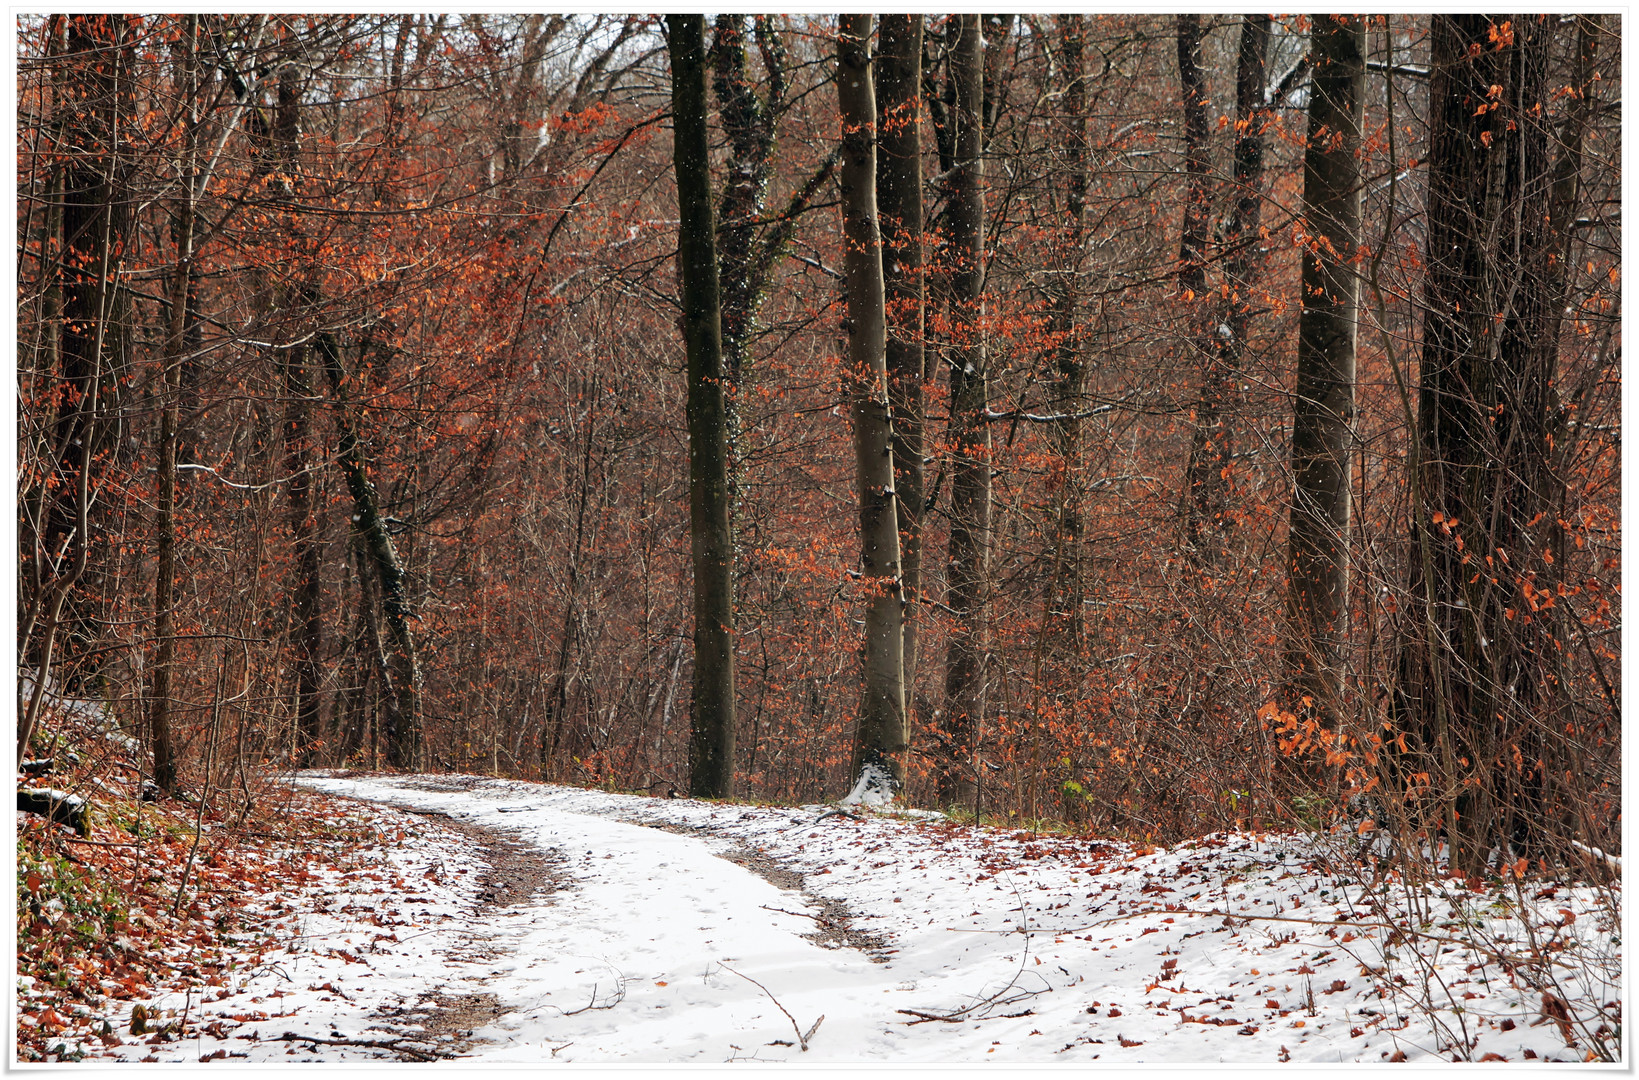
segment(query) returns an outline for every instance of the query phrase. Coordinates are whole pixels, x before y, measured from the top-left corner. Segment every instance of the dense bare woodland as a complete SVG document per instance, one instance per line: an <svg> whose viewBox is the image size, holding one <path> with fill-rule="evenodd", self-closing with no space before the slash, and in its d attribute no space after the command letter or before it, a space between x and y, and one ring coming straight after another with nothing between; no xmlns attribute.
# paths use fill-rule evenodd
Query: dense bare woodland
<svg viewBox="0 0 1639 1080"><path fill-rule="evenodd" d="M694 29L644 16L23 16L18 25L19 757L53 753L45 680L109 704L164 795L214 793L228 812L268 770L317 765L447 771L791 802L840 797L872 762L902 780L906 803L1150 839L1350 815L1412 846L1440 835L1467 871L1620 851L1620 23L1616 16L1134 16L721 17ZM695 651L717 634L708 680Z"/></svg>

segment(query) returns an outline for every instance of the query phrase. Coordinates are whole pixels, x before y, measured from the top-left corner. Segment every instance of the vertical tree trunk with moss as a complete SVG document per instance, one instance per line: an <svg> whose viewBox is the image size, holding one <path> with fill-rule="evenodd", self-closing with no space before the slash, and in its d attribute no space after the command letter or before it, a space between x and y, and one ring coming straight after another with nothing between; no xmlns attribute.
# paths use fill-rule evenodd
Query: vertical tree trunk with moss
<svg viewBox="0 0 1639 1080"><path fill-rule="evenodd" d="M1361 17L1314 15L1311 50L1313 66L1304 172L1304 226L1308 241L1303 255L1300 318L1292 436L1293 493L1290 514L1289 620L1288 671L1296 699L1306 697L1327 716L1339 716L1348 628L1348 586L1350 573L1351 423L1354 414L1358 276L1354 261L1361 233L1360 148L1365 86L1365 24Z"/></svg>
<svg viewBox="0 0 1639 1080"><path fill-rule="evenodd" d="M943 805L971 803L977 796L978 763L976 755L984 712L985 606L987 593L991 487L987 360L983 326L984 247L983 104L983 55L979 15L957 15L956 39L950 61L956 99L952 119L956 126L950 219L952 331L949 438L952 449L950 522L947 567L947 599L953 621L947 653L943 735L946 743L938 779L938 798Z"/></svg>
<svg viewBox="0 0 1639 1080"><path fill-rule="evenodd" d="M420 699L422 678L415 636L408 622L415 617L407 595L404 569L381 508L349 404L338 346L330 332L320 332L315 339L316 350L325 365L339 431L336 457L352 496L354 521L382 588L382 600L397 668L393 704L388 711L392 729L386 733L387 757L393 767L412 771L422 767L423 738Z"/></svg>
<svg viewBox="0 0 1639 1080"><path fill-rule="evenodd" d="M689 759L691 795L723 798L732 794L735 738L731 501L717 258L709 160L703 15L675 15L666 17L668 49L671 58L674 125L674 158L680 218L677 270L688 361L688 403L692 559L694 572L695 662Z"/></svg>
<svg viewBox="0 0 1639 1080"><path fill-rule="evenodd" d="M900 550L896 506L891 412L887 391L885 289L875 187L877 116L870 56L871 15L843 15L839 16L837 80L842 152L840 182L848 336L845 377L850 389L859 504L862 588L866 605L862 695L854 759L856 776L870 765L888 772L899 785L904 779L904 753L908 743L905 718L903 651L904 602L899 575Z"/></svg>

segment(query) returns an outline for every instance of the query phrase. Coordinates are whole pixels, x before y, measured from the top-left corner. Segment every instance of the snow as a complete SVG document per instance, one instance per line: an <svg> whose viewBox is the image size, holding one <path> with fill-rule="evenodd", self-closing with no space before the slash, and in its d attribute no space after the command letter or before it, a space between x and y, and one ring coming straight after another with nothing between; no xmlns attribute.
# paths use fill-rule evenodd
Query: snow
<svg viewBox="0 0 1639 1080"><path fill-rule="evenodd" d="M878 809L890 806L895 796L896 783L891 773L876 762L868 762L862 768L858 779L853 789L838 802L842 806L865 806Z"/></svg>
<svg viewBox="0 0 1639 1080"><path fill-rule="evenodd" d="M373 875L322 873L305 895L340 889L293 924L287 952L245 967L209 1000L152 1000L151 1010L191 1010L187 1038L151 1045L126 1032L131 1002L111 1022L124 1041L92 1056L181 1061L222 1053L256 1062L402 1060L370 1042L439 1049L493 1062L670 1063L1103 1063L1447 1061L1461 1057L1581 1061L1597 1043L1619 1054L1620 1008L1620 936L1609 914L1620 894L1564 885L1485 895L1456 884L1416 889L1337 862L1343 841L1290 834L1224 834L1166 849L1084 838L1034 837L909 816L818 806L779 808L653 798L473 777L399 777L306 773L299 782L316 791L392 805L375 811L385 836ZM552 887L525 904L479 915L482 863L477 843L438 824L440 814L532 844L553 867ZM429 1029L416 1004L484 1001L468 1041ZM1528 940L1519 911L1533 912Z"/></svg>

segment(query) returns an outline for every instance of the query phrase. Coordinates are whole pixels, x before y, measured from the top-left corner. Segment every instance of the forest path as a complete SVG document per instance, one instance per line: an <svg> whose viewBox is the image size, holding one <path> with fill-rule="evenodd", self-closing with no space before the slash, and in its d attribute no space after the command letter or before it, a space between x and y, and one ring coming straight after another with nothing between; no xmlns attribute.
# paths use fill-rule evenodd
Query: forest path
<svg viewBox="0 0 1639 1080"><path fill-rule="evenodd" d="M850 1028L867 1043L896 1038L884 1021L881 941L853 927L846 906L802 892L802 877L739 841L715 838L700 826L640 824L569 811L514 788L467 778L311 778L303 782L312 789L380 803L437 820L479 843L487 868L480 878L475 925L448 955L451 980L416 1005L383 1020L385 1029L417 1024L429 1036L476 1028L469 1037L440 1047L487 1060L718 1061L797 1050L798 1034L782 1007L807 1031L824 1012L827 1026Z"/></svg>
<svg viewBox="0 0 1639 1080"><path fill-rule="evenodd" d="M292 861L285 878L263 877L242 905L256 932L206 972L185 942L169 961L186 979L110 997L88 1019L101 1030L85 1047L92 1057L150 1061L353 1062L433 1059L644 1064L747 1062L1060 1062L1137 1063L1509 1060L1571 1061L1619 1048L1622 976L1618 891L1550 882L1531 895L1526 928L1517 892L1472 893L1464 883L1408 886L1350 858L1354 829L1335 837L1284 832L1219 834L1165 848L1110 839L964 826L926 812L839 814L834 808L758 806L648 797L476 777L304 772L296 783L330 798L297 800L303 812L334 816L365 838L339 857ZM162 1028L127 1034L138 1003ZM1552 978L1551 997L1531 981Z"/></svg>

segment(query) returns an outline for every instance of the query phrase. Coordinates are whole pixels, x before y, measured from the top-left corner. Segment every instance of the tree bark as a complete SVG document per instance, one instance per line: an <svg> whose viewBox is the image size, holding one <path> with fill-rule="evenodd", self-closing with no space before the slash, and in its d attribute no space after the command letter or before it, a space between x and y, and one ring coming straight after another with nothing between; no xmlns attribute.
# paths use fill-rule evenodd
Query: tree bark
<svg viewBox="0 0 1639 1080"><path fill-rule="evenodd" d="M1200 15L1178 15L1176 32L1180 87L1184 116L1185 164L1188 182L1181 233L1179 279L1180 289L1194 295L1186 297L1185 303L1204 293L1210 190L1209 128L1207 86L1202 66L1202 28Z"/></svg>
<svg viewBox="0 0 1639 1080"><path fill-rule="evenodd" d="M922 249L923 209L920 126L922 19L921 15L885 15L880 18L878 54L874 60L878 110L876 196L882 242L882 263L886 293L888 333L885 359L893 427L894 488L896 492L902 587L905 601L903 668L908 711L914 688L918 653L918 603L921 584L922 521L925 495L923 388L925 378L924 323L925 274Z"/></svg>
<svg viewBox="0 0 1639 1080"><path fill-rule="evenodd" d="M951 351L949 439L953 454L947 568L947 600L954 619L947 652L944 725L945 751L938 780L938 796L943 805L966 803L978 798L976 753L984 711L985 612L991 501L990 435L985 413L988 402L988 376L983 321L984 251L984 183L982 153L983 66L979 15L958 15L951 67L955 96L955 153L949 221L953 347Z"/></svg>
<svg viewBox="0 0 1639 1080"><path fill-rule="evenodd" d="M413 771L422 767L421 673L415 638L408 621L415 617L407 598L404 571L381 509L376 487L370 476L354 420L349 413L338 346L328 331L316 335L316 349L324 362L340 432L336 458L344 474L352 500L356 527L363 539L382 589L382 605L398 670L398 685L393 688L397 708L388 713L394 727L387 734L387 757L392 766Z"/></svg>
<svg viewBox="0 0 1639 1080"><path fill-rule="evenodd" d="M900 549L896 507L891 410L887 393L885 287L875 188L877 116L870 57L871 15L840 15L838 31L838 103L841 122L842 163L839 173L844 237L844 270L848 326L846 380L850 390L859 501L862 589L866 602L863 684L854 760L856 776L869 765L888 771L896 785L904 783L904 753L908 744L905 715L903 652L904 599L900 581Z"/></svg>
<svg viewBox="0 0 1639 1080"><path fill-rule="evenodd" d="M54 387L53 415L48 423L49 459L40 464L52 477L44 483L29 555L35 564L28 578L40 581L24 624L25 662L44 673L55 663L85 655L95 636L98 563L89 558L96 526L91 510L96 464L118 435L108 420L110 399L117 401L127 339L119 274L132 226L127 176L131 168L124 141L134 105L131 59L134 37L127 15L65 15L56 17L62 76L56 112L63 150L59 218L62 249L55 270L56 331L55 360L45 380Z"/></svg>
<svg viewBox="0 0 1639 1080"><path fill-rule="evenodd" d="M674 123L674 158L680 217L677 267L688 361L688 421L690 440L690 497L695 626L695 666L690 747L690 793L698 797L728 798L733 790L735 727L731 503L721 325L721 310L709 160L703 15L674 15L666 18L668 47L671 58Z"/></svg>
<svg viewBox="0 0 1639 1080"><path fill-rule="evenodd" d="M1050 390L1056 416L1053 431L1057 454L1057 544L1059 551L1057 580L1050 585L1054 594L1063 596L1062 610L1068 612L1067 638L1072 654L1079 651L1082 633L1082 584L1080 554L1082 527L1080 498L1081 422L1079 414L1086 387L1085 344L1080 335L1078 287L1082 262L1085 209L1089 178L1087 154L1088 120L1086 113L1085 20L1081 14L1058 15L1063 86L1061 135L1067 185L1063 242L1064 254L1053 302L1050 327L1057 340Z"/></svg>
<svg viewBox="0 0 1639 1080"><path fill-rule="evenodd" d="M777 119L784 97L784 52L778 33L761 15L754 26L770 71L766 101L755 92L748 72L744 15L721 14L716 17L709 61L714 73L713 84L723 128L731 143L728 176L719 202L717 246L720 265L721 338L731 393L741 385L749 359L749 348L765 282L756 279L754 251L772 168L777 135Z"/></svg>
<svg viewBox="0 0 1639 1080"><path fill-rule="evenodd" d="M198 170L196 155L199 119L198 14L184 16L181 40L175 45L181 86L183 143L177 165L184 193L175 209L176 262L170 285L168 334L161 361L161 399L156 508L155 649L149 731L155 783L166 796L176 794L177 766L172 735L172 685L175 663L175 582L177 563L176 522L177 452L182 367L188 338Z"/></svg>
<svg viewBox="0 0 1639 1080"><path fill-rule="evenodd" d="M1224 281L1206 343L1199 349L1203 364L1201 392L1196 407L1195 427L1186 474L1185 534L1187 547L1202 565L1219 566L1225 557L1224 543L1233 526L1229 503L1233 434L1227 414L1236 412L1241 393L1239 387L1251 302L1250 285L1260 260L1258 230L1262 201L1261 186L1266 115L1266 60L1271 20L1269 15L1245 15L1242 22L1237 71L1236 139L1233 158L1234 200L1223 233Z"/></svg>
<svg viewBox="0 0 1639 1080"><path fill-rule="evenodd" d="M323 732L320 693L320 664L323 630L321 595L322 544L318 522L317 488L313 468L312 402L313 387L308 364L309 346L304 343L277 350L287 396L284 429L284 470L289 479L286 487L288 519L296 570L291 586L297 730L297 760L304 768L313 765ZM274 143L288 185L283 190L294 198L300 173L297 150L300 127L300 90L296 65L288 64L279 70L273 129ZM309 310L317 308L319 297L312 286L300 297Z"/></svg>
<svg viewBox="0 0 1639 1080"><path fill-rule="evenodd" d="M1293 484L1289 535L1288 674L1297 703L1307 696L1314 707L1335 720L1340 715L1348 628L1348 590L1350 573L1351 425L1355 409L1355 374L1359 275L1355 262L1361 231L1360 147L1365 88L1365 24L1359 17L1312 15L1312 75L1304 169L1305 248L1302 265L1300 318L1291 453Z"/></svg>
<svg viewBox="0 0 1639 1080"><path fill-rule="evenodd" d="M1425 804L1450 841L1452 865L1479 874L1496 847L1542 853L1550 847L1556 819L1547 785L1572 763L1555 752L1566 701L1558 679L1562 646L1553 599L1563 560L1554 557L1565 481L1551 468L1552 448L1565 434L1556 388L1558 303L1563 303L1552 264L1563 249L1552 228L1547 62L1551 29L1540 16L1435 15L1433 22L1425 316L1418 393L1418 498L1412 509L1411 607L1397 699L1400 734L1412 745L1403 774L1428 773Z"/></svg>

